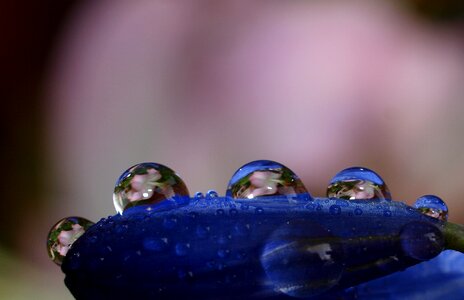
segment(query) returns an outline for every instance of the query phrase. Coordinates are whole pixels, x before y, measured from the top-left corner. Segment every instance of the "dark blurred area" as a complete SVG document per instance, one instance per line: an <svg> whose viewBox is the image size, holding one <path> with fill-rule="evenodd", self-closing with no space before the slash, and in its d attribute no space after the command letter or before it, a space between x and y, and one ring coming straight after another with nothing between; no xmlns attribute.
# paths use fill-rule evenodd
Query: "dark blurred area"
<svg viewBox="0 0 464 300"><path fill-rule="evenodd" d="M107 192L111 199L111 183L127 167L139 160L151 160L172 165L190 181L195 189L220 188L238 166L255 159L276 159L296 170L312 193L319 196L325 192L323 184L337 171L349 166L344 163L365 164L378 171L402 198L417 197L416 193L434 193L434 182L451 196L460 196L460 170L464 166L462 128L464 74L460 71L464 65L464 5L462 1L409 0L386 6L369 4L365 1L354 1L353 7L337 0L326 4L320 1L286 4L232 1L198 1L187 4L141 3L43 0L38 2L0 1L1 58L2 140L1 155L6 171L2 173L3 203L0 213L0 261L5 267L0 273L0 299L62 299L70 297L60 279L60 269L46 262L45 240L47 227L66 215L89 213L95 220L111 213L110 203L90 205ZM379 32L394 33L383 41L393 53L379 53L378 60L402 64L392 58L405 41L419 39L418 45L407 46L405 52L418 50L423 56L415 62L420 68L430 57L443 59L436 79L440 82L440 74L451 74L451 93L422 106L421 102L405 103L409 81L401 85L400 92L386 99L383 106L370 101L373 95L383 102L383 81L369 81L371 71L380 72L384 65L358 64L355 69L367 70L358 81L348 81L347 86L356 86L345 100L334 94L324 101L325 92L300 96L298 90L282 101L272 100L273 88L285 78L286 89L292 90L292 81L303 86L318 74L298 70L299 60L307 55L297 48L312 37L293 29L300 23L322 36L315 40L324 41L325 29L318 28L340 19L349 20L369 15L355 12L364 6L386 18ZM319 139L318 131L296 131L299 138L327 144L332 152L301 142L301 153L278 145L294 141L260 134L269 127L261 125L277 113L286 111L280 106L288 100L293 114L315 108L315 114L332 118L333 128L323 132L334 136ZM139 111L158 111L151 120L135 125L122 118L132 102ZM120 50L127 65L122 65L117 55L100 65L88 57L101 50L104 58ZM462 199L453 199L457 216L451 208L451 220L464 223ZM98 78L116 78L121 81L103 82L102 91L81 79L93 77ZM296 43L294 48L280 48L265 38L276 33L283 43ZM409 141L430 151L411 157ZM327 91L338 84L331 81L339 66L335 64L328 72ZM409 26L401 36L399 28L390 28L388 22L397 20ZM149 80L137 69L161 69ZM149 5L146 15L139 16L130 7ZM283 72L278 69L293 57L295 67ZM271 128L279 134L293 132L288 121L286 127ZM142 86L159 90L139 96L136 90ZM397 166L408 166L408 160L418 167L416 171L398 170ZM387 73L385 83L393 82L402 71ZM136 31L159 37L148 43ZM412 64L412 78L419 77L423 70ZM238 129L220 130L222 120ZM256 123L246 124L246 113L256 117ZM107 44L94 42L107 35L112 37ZM429 83L428 77L413 87L420 89ZM118 98L118 88L129 92L126 98ZM115 164L102 169L101 157L111 157L104 163ZM327 29L330 34L343 26L343 22ZM406 105L417 107L418 114L407 112ZM447 45L430 50L424 48L442 42ZM406 184L401 179L402 174L417 183ZM254 151L243 149L254 141L257 145ZM321 127L326 118L312 116ZM248 69L242 73L233 69L242 64ZM115 102L97 102L104 95ZM249 105L261 108L251 113L246 111ZM90 124L87 129L75 128L75 124ZM274 73L284 74L269 79L263 75ZM449 180L437 180L447 173L451 172ZM426 143L435 139L443 148ZM106 19L116 21L114 27L104 23ZM307 107L300 99L314 99ZM401 122L416 116L419 122ZM320 18L316 25L305 20ZM323 47L314 56L326 54ZM280 50L287 54L281 63ZM292 29L280 31L279 24ZM352 77L348 71L341 81ZM78 69L82 60L87 69ZM277 67L269 66L276 57ZM89 156L94 150L102 156ZM421 138L414 140L414 129ZM127 114L128 118L136 118L137 114ZM394 118L403 112L404 119ZM426 121L431 114L438 118ZM128 106L117 106L126 100ZM84 90L89 94L72 93ZM309 11L308 18L300 12ZM443 170L437 169L444 160ZM370 114L371 109L382 113ZM441 57L450 53L453 58ZM387 45L393 41L401 45Z"/></svg>
<svg viewBox="0 0 464 300"><path fill-rule="evenodd" d="M3 1L0 4L2 46L0 50L1 63L2 67L1 78L2 87L0 96L3 101L3 115L1 119L2 139L2 165L6 167L7 172L3 173L4 199L0 221L2 231L0 244L12 249L14 245L16 232L10 229L18 226L18 221L23 218L33 218L35 213L42 208L42 199L45 163L44 142L44 84L47 79L46 74L47 67L53 59L54 47L68 16L74 7L76 1L65 1L48 0L39 2ZM21 212L21 219L12 217L12 212Z"/></svg>

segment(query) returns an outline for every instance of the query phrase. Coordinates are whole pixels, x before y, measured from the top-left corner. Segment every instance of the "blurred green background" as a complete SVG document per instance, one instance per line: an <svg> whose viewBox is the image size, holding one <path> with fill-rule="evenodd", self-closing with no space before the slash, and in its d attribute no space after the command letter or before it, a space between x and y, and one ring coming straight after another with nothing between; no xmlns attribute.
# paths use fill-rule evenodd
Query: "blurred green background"
<svg viewBox="0 0 464 300"><path fill-rule="evenodd" d="M422 194L437 194L449 204L451 221L464 223L464 207L461 194L464 138L464 6L461 1L286 1L76 1L45 0L40 2L4 1L0 4L2 43L0 50L2 115L2 162L6 169L2 174L3 204L0 213L0 299L72 299L63 283L63 273L46 257L45 242L49 228L63 216L78 215L95 221L115 213L111 197L114 182L123 170L137 162L156 161L177 170L192 192L216 189L222 195L231 174L244 163L258 159L270 159L283 163L296 172L313 195L323 197L328 181L337 171L355 164L376 170L387 182L394 198L411 204Z"/></svg>

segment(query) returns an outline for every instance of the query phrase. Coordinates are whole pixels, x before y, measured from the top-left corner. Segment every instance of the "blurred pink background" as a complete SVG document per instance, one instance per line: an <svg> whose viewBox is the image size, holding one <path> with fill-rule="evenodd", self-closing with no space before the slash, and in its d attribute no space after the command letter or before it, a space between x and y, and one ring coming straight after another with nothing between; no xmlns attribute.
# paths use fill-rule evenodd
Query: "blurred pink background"
<svg viewBox="0 0 464 300"><path fill-rule="evenodd" d="M50 57L42 74L39 118L42 130L37 135L41 145L39 159L40 194L33 199L20 199L26 208L25 201L36 201L33 211L24 210L24 217L17 220L16 213L2 213L6 224L16 224L16 239L0 247L1 260L8 267L0 271L0 299L72 299L62 282L63 274L46 256L45 241L49 228L62 217L74 214L95 221L115 213L112 200L113 184L121 172L137 162L152 161L164 164L176 170L192 192L214 189L223 194L231 175L243 164L256 159L270 159L283 163L298 174L312 195L324 196L328 181L341 169L356 165L368 167L379 173L387 183L394 199L412 204L422 194L436 194L448 203L451 221L464 223L464 208L461 192L464 163L464 117L464 33L463 18L434 21L405 7L384 1L291 1L287 2L207 1L119 1L101 0L84 2L67 9L57 36L49 49ZM23 212L20 204L13 207ZM33 216L34 227L28 220Z"/></svg>

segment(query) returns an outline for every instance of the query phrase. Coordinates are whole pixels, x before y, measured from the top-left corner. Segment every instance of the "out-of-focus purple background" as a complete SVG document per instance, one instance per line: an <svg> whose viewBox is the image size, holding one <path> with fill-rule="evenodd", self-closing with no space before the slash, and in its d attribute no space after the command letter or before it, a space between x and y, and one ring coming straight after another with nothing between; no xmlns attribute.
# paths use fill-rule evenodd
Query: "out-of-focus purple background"
<svg viewBox="0 0 464 300"><path fill-rule="evenodd" d="M152 161L168 165L180 174L192 192L214 189L223 194L230 176L243 164L256 159L270 159L280 162L297 172L312 195L323 196L329 179L339 170L354 165L366 166L378 172L388 184L394 199L411 203L422 194L437 194L448 203L451 221L464 223L463 187L464 151L464 7L459 1L366 1L189 1L47 1L29 5L6 3L0 13L5 40L2 46L2 126L3 138L2 160L7 169L2 178L4 195L0 219L0 299L72 299L62 282L63 274L46 256L45 241L49 228L62 217L76 214L94 221L115 213L112 201L113 183L123 170L138 162Z"/></svg>

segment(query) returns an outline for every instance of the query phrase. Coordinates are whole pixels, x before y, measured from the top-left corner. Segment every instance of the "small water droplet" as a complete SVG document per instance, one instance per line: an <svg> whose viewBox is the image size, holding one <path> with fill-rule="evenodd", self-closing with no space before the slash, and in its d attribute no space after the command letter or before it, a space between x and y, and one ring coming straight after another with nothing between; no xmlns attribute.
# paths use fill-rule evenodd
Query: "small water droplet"
<svg viewBox="0 0 464 300"><path fill-rule="evenodd" d="M177 243L175 247L176 254L179 256L183 256L187 255L188 252L190 248L190 244L186 243Z"/></svg>
<svg viewBox="0 0 464 300"><path fill-rule="evenodd" d="M164 250L167 244L166 242L160 239L154 238L145 238L143 242L143 245L144 249L152 251L160 251Z"/></svg>
<svg viewBox="0 0 464 300"><path fill-rule="evenodd" d="M187 272L183 269L179 269L177 272L178 276L179 279L183 279L187 276Z"/></svg>
<svg viewBox="0 0 464 300"><path fill-rule="evenodd" d="M422 213L428 216L438 219L442 221L447 221L448 217L448 208L445 202L440 198L434 195L426 195L417 199L415 203L414 202L414 207Z"/></svg>
<svg viewBox="0 0 464 300"><path fill-rule="evenodd" d="M363 212L361 208L357 208L354 210L354 214L357 215L362 215Z"/></svg>
<svg viewBox="0 0 464 300"><path fill-rule="evenodd" d="M83 235L86 230L94 224L94 223L84 218L78 217L68 217L61 220L54 225L49 232L47 240L47 250L50 257L57 265L61 265L65 256L72 245L79 237Z"/></svg>
<svg viewBox="0 0 464 300"><path fill-rule="evenodd" d="M228 185L226 196L236 199L252 199L265 196L280 196L278 195L294 196L300 194L308 194L308 193L302 182L296 174L288 168L281 164L276 162L265 160L258 160L247 164L238 169L232 177ZM293 201L293 196L289 198Z"/></svg>
<svg viewBox="0 0 464 300"><path fill-rule="evenodd" d="M316 205L312 203L308 203L308 204L304 206L304 208L310 211L314 211L316 206Z"/></svg>
<svg viewBox="0 0 464 300"><path fill-rule="evenodd" d="M341 213L341 207L337 205L333 205L331 206L330 206L329 210L330 214L335 215L340 215Z"/></svg>
<svg viewBox="0 0 464 300"><path fill-rule="evenodd" d="M121 214L127 209L135 206L146 205L150 205L155 209L161 209L161 208L182 206L188 204L189 200L189 192L183 180L171 169L163 165L155 163L140 163L126 170L119 178L116 183L113 195L113 201L117 212Z"/></svg>
<svg viewBox="0 0 464 300"><path fill-rule="evenodd" d="M220 215L221 216L225 214L223 213L225 213L223 209L217 209L216 211L216 215Z"/></svg>
<svg viewBox="0 0 464 300"><path fill-rule="evenodd" d="M209 199L219 198L218 197L218 193L214 190L209 190L206 194L206 198Z"/></svg>
<svg viewBox="0 0 464 300"><path fill-rule="evenodd" d="M230 216L234 217L238 215L238 210L234 208L231 208L229 212Z"/></svg>
<svg viewBox="0 0 464 300"><path fill-rule="evenodd" d="M217 237L217 243L221 245L223 245L229 242L229 238L227 234L227 236L223 234L222 234L218 236Z"/></svg>
<svg viewBox="0 0 464 300"><path fill-rule="evenodd" d="M349 200L368 199L391 200L391 196L388 187L380 176L370 169L359 167L351 167L343 170L334 176L330 182L327 191L327 197L332 198L340 198Z"/></svg>
<svg viewBox="0 0 464 300"><path fill-rule="evenodd" d="M88 239L90 243L96 243L98 241L98 237L95 235L93 235L88 238Z"/></svg>
<svg viewBox="0 0 464 300"><path fill-rule="evenodd" d="M246 258L247 254L245 251L241 251L237 253L236 256L237 259L241 260Z"/></svg>
<svg viewBox="0 0 464 300"><path fill-rule="evenodd" d="M200 200L198 199L202 199L204 198L204 194L201 192L196 192L194 196L195 199Z"/></svg>
<svg viewBox="0 0 464 300"><path fill-rule="evenodd" d="M228 249L219 249L217 252L218 257L221 258L225 258L229 256L230 252L230 250Z"/></svg>
<svg viewBox="0 0 464 300"><path fill-rule="evenodd" d="M250 232L250 228L251 228L250 224L245 224L240 222L240 223L235 224L233 231L234 235L241 237L248 236Z"/></svg>
<svg viewBox="0 0 464 300"><path fill-rule="evenodd" d="M387 209L383 211L383 216L387 217L391 217L392 216L392 212L389 210Z"/></svg>
<svg viewBox="0 0 464 300"><path fill-rule="evenodd" d="M255 209L255 213L258 214L263 214L264 213L264 209L262 207L258 207Z"/></svg>
<svg viewBox="0 0 464 300"><path fill-rule="evenodd" d="M192 221L197 219L198 217L198 213L196 212L189 212L188 215L189 217Z"/></svg>
<svg viewBox="0 0 464 300"><path fill-rule="evenodd" d="M208 237L209 235L209 227L205 227L201 225L198 225L196 228L196 234L198 238L204 239Z"/></svg>
<svg viewBox="0 0 464 300"><path fill-rule="evenodd" d="M163 227L167 229L173 229L177 224L177 218L172 216L164 218L163 223Z"/></svg>

